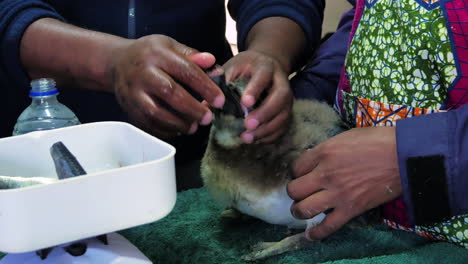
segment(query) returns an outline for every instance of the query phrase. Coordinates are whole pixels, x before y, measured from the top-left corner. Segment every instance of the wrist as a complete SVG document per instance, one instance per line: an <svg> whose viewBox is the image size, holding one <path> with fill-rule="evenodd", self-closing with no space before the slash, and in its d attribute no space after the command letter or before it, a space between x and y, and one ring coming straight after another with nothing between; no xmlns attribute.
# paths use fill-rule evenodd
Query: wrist
<svg viewBox="0 0 468 264"><path fill-rule="evenodd" d="M94 58L90 62L89 68L91 77L98 85L104 91L114 93L113 81L115 75L115 71L121 57L126 53L126 49L134 42L134 40L111 36L112 39L105 40L101 42L96 50Z"/></svg>
<svg viewBox="0 0 468 264"><path fill-rule="evenodd" d="M73 26L51 18L42 18L31 24L26 30L21 41L20 48L20 53L21 61L30 78L32 79L47 76L56 80L57 84L65 88L81 88L102 91L112 92L112 77L110 69L112 64L113 57L130 41L123 38L108 34L88 30Z"/></svg>
<svg viewBox="0 0 468 264"><path fill-rule="evenodd" d="M296 67L297 61L301 60L301 55L302 55L306 45L306 40L305 35L300 26L290 19L282 17L270 17L259 21L252 27L246 39L246 44L247 50L253 50L267 55L279 62L285 72L290 74Z"/></svg>
<svg viewBox="0 0 468 264"><path fill-rule="evenodd" d="M260 45L258 46L253 45L246 50L249 51L255 52L261 54L270 58L277 63L280 68L287 74L291 73L293 67L292 66L292 61L286 56L277 52L270 50L267 48L262 48Z"/></svg>

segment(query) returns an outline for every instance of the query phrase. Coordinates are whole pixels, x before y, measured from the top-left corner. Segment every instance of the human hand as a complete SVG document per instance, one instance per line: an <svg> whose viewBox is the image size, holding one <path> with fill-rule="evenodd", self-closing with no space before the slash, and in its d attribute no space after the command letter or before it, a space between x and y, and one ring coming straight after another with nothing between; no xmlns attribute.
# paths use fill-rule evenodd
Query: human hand
<svg viewBox="0 0 468 264"><path fill-rule="evenodd" d="M225 71L227 81L231 81L243 77L249 77L250 80L242 97L241 101L244 106L249 107L253 107L263 92L268 93L260 107L249 113L245 120L246 131L240 136L244 143L251 143L255 141L265 143L273 141L286 131L287 127L286 123L290 117L293 97L289 86L288 73L278 60L264 53L252 50L248 50L238 54L227 62L223 67Z"/></svg>
<svg viewBox="0 0 468 264"><path fill-rule="evenodd" d="M320 213L333 209L320 224L306 231L307 238L314 240L320 240L335 232L350 220L368 210L399 197L402 194L397 156L395 131L395 127L372 127L370 128L357 128L344 132L305 152L297 159L293 166L293 171L297 178L289 183L287 188L289 196L295 201L291 208L292 215L300 219L309 219Z"/></svg>
<svg viewBox="0 0 468 264"><path fill-rule="evenodd" d="M142 128L155 135L166 138L186 133L190 134L195 133L199 125L208 125L212 120L212 114L208 107L195 99L182 85L189 87L196 92L213 107L221 107L224 103L224 96L222 92L203 70L212 66L215 62L214 56L208 53L201 53L178 42L171 38L161 35L151 35L135 40L131 40L128 45L118 50L115 54L111 67L114 91L119 103L134 121Z"/></svg>

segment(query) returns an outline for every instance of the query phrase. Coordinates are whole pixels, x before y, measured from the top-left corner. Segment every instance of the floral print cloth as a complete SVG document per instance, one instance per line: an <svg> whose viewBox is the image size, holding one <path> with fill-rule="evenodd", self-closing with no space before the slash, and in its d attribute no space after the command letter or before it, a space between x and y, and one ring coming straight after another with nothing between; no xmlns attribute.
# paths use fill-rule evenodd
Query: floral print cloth
<svg viewBox="0 0 468 264"><path fill-rule="evenodd" d="M468 102L468 0L357 0L356 13L348 53L337 96L337 108L345 120L355 127L382 126L395 126L397 120L425 114L433 114L454 109ZM468 215L455 216L442 222L424 226L411 225L408 220L407 211L404 200L398 199L383 207L385 222L392 227L413 232L432 239L449 241L468 248Z"/></svg>

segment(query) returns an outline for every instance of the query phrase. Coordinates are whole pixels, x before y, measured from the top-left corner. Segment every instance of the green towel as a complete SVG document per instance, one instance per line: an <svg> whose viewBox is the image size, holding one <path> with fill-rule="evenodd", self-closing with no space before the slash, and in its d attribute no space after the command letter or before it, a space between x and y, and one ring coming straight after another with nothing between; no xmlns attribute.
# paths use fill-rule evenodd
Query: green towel
<svg viewBox="0 0 468 264"><path fill-rule="evenodd" d="M219 215L222 210L210 197L204 188L179 193L175 208L167 217L158 222L120 232L127 238L155 263L201 263L205 264L216 263L242 263L240 256L249 252L251 246L260 241L277 241L285 237L288 228L267 224L255 219L242 222L232 220L220 219ZM256 263L281 263L286 264L317 263L350 264L358 263L405 264L422 263L426 264L457 263L468 263L468 249L442 242L432 242L409 232L394 230L382 225L371 228L356 228L346 227L323 242L317 243L315 247L288 253L261 261Z"/></svg>
<svg viewBox="0 0 468 264"><path fill-rule="evenodd" d="M277 241L285 237L288 228L267 224L255 219L240 221L220 219L219 215L222 210L210 197L204 188L179 193L175 208L169 215L160 221L120 232L142 251L149 258L155 263L206 264L217 263L242 263L240 256L249 252L251 246L260 241ZM383 225L379 225L372 228L346 227L326 240L317 244L312 248L291 252L264 260L255 263L310 264L316 263L339 264L415 264L468 263L468 250L448 243L440 242L432 242L409 232L399 231L390 229Z"/></svg>

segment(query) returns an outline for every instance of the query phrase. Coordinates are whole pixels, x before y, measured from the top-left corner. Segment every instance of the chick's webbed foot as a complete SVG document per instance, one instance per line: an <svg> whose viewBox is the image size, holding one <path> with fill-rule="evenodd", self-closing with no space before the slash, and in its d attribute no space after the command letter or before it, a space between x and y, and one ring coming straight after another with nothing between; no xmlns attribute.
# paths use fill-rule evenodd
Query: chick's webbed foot
<svg viewBox="0 0 468 264"><path fill-rule="evenodd" d="M252 251L248 254L242 256L242 260L247 261L254 261L264 259L273 256L281 254L287 252L306 248L311 247L316 241L310 241L305 238L305 232L297 234L285 238L280 241L276 242L260 242L252 247Z"/></svg>

